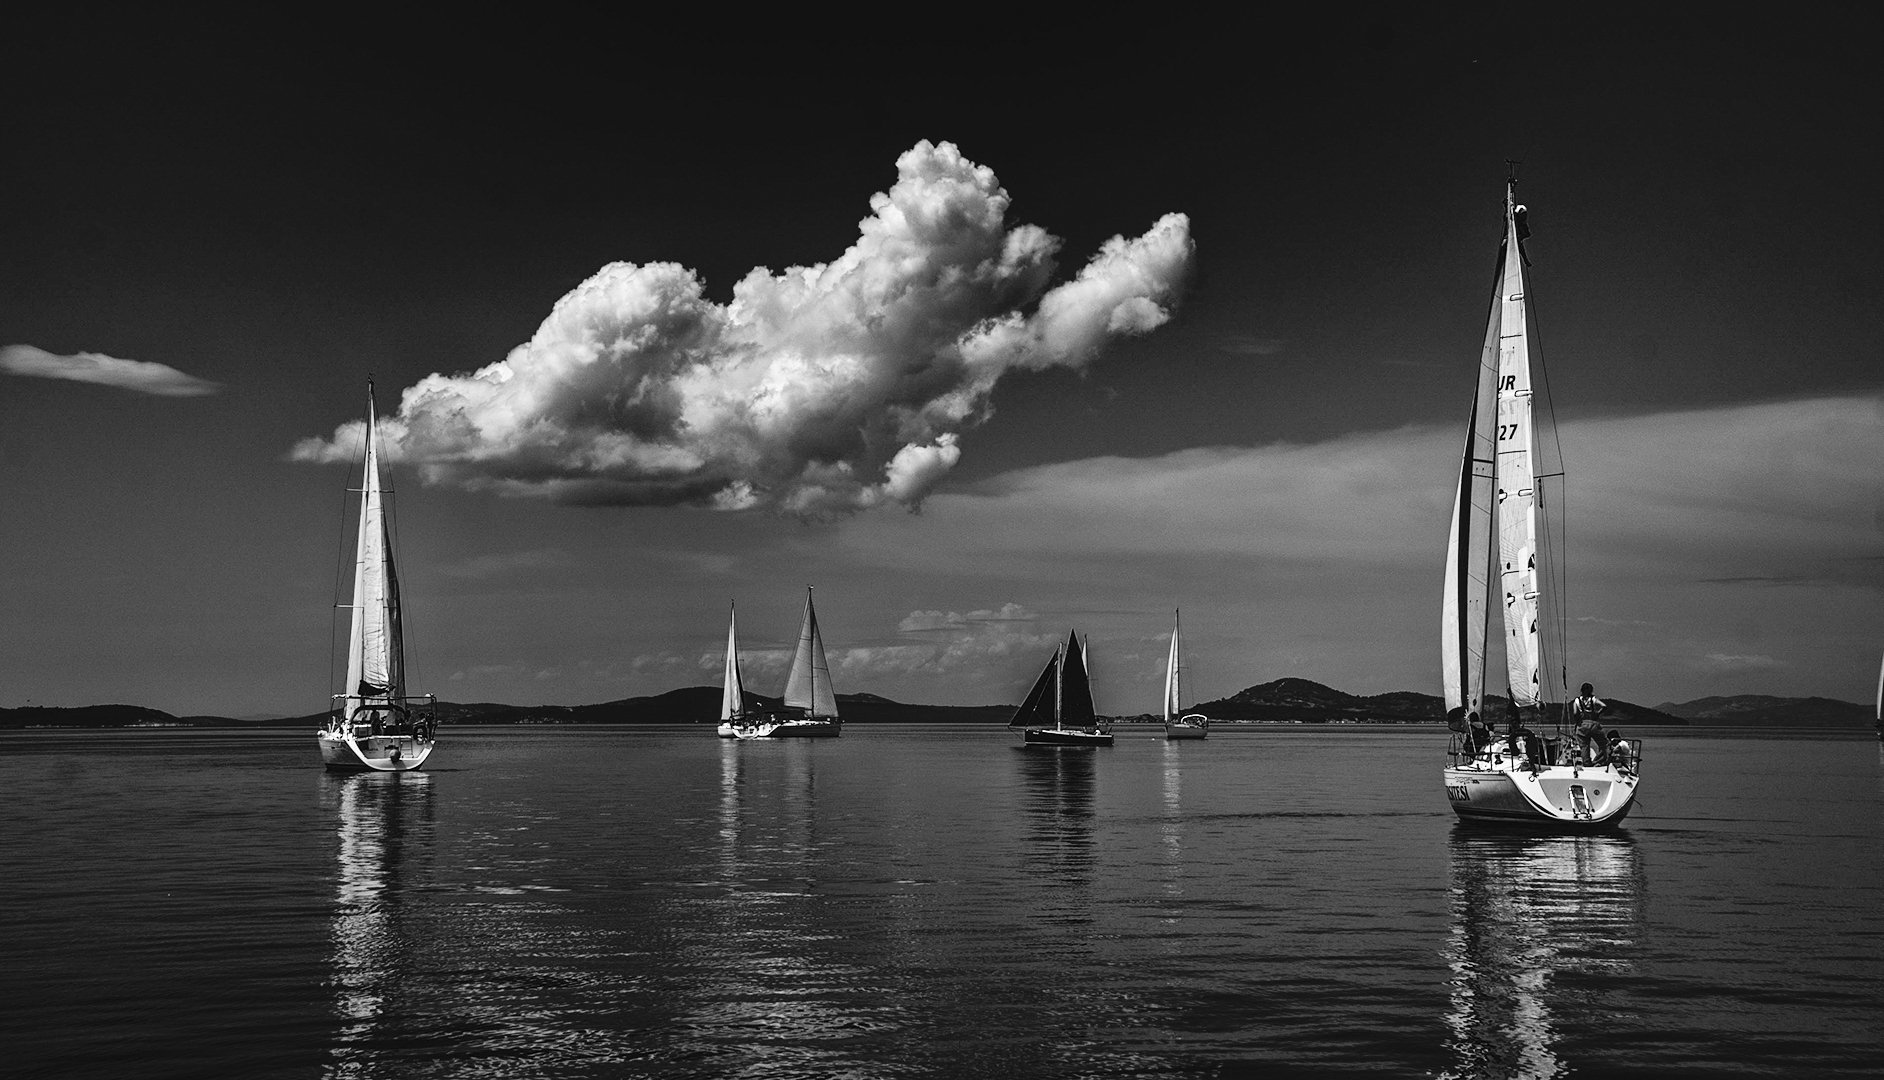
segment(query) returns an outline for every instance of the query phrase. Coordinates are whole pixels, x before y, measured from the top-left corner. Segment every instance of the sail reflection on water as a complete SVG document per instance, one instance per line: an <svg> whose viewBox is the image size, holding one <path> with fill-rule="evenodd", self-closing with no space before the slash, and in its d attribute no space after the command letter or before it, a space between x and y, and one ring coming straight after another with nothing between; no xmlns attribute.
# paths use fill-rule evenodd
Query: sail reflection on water
<svg viewBox="0 0 1884 1080"><path fill-rule="evenodd" d="M1021 764L1021 784L1029 814L1028 840L1031 856L1025 865L1029 873L1044 875L1069 886L1090 887L1094 863L1093 807L1095 766L1091 747L1028 746L1014 750ZM1065 913L1080 921L1090 921L1091 914L1083 905Z"/></svg>
<svg viewBox="0 0 1884 1080"><path fill-rule="evenodd" d="M1600 1030L1601 1017L1585 1015L1601 1006L1555 984L1560 976L1599 977L1629 973L1643 920L1646 886L1640 854L1628 833L1552 837L1482 834L1455 828L1451 841L1451 930L1446 955L1451 970L1448 1027L1453 1067L1443 1075L1456 1079L1502 1077L1544 1078L1568 1075L1572 1066L1559 1055L1560 1032Z"/></svg>
<svg viewBox="0 0 1884 1080"><path fill-rule="evenodd" d="M676 1002L684 1009L676 1024L676 1053L740 1063L728 1073L748 1076L853 1075L863 1068L859 1040L887 1036L902 1027L900 1003L868 963L859 962L859 941L820 884L832 871L827 861L836 855L820 832L815 763L819 742L807 740L726 740L721 743L716 889L676 914Z"/></svg>
<svg viewBox="0 0 1884 1080"><path fill-rule="evenodd" d="M1168 739L1164 745L1162 780L1163 815L1160 825L1160 837L1166 870L1165 894L1175 908L1166 914L1165 922L1174 922L1177 912L1175 905L1181 904L1184 892L1183 879L1183 838L1184 818L1182 796L1181 743Z"/></svg>
<svg viewBox="0 0 1884 1080"><path fill-rule="evenodd" d="M338 834L337 892L332 925L331 986L339 1027L327 1076L374 1075L369 1066L383 1017L392 1010L419 945L412 940L404 909L408 894L429 869L432 851L433 801L432 774L414 771L322 775L321 805L336 811Z"/></svg>

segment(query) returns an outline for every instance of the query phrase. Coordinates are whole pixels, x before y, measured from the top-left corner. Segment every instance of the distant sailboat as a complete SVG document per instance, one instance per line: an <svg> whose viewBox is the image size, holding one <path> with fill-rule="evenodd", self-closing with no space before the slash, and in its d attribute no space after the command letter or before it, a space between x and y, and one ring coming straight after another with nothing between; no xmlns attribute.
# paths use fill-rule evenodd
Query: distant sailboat
<svg viewBox="0 0 1884 1080"><path fill-rule="evenodd" d="M1881 663L1879 682L1877 697L1876 724L1880 739L1884 741L1884 662Z"/></svg>
<svg viewBox="0 0 1884 1080"><path fill-rule="evenodd" d="M346 682L343 692L333 695L330 716L316 736L326 768L334 770L410 771L421 767L435 747L435 698L406 696L401 605L379 465L373 386L369 379L362 489L355 557Z"/></svg>
<svg viewBox="0 0 1884 1080"><path fill-rule="evenodd" d="M1559 509L1544 500L1542 480L1562 473L1539 469L1540 444L1533 425L1533 336L1529 319L1526 263L1519 243L1529 234L1512 179L1506 186L1504 239L1460 473L1448 545L1442 610L1442 679L1450 726L1465 734L1454 737L1443 782L1459 820L1576 831L1614 827L1632 807L1639 780L1640 744L1626 743L1613 755L1604 747L1586 756L1569 735L1564 700L1569 688L1550 685L1561 672L1568 681L1559 633L1540 634L1540 625L1562 617L1563 602L1546 517ZM1491 739L1481 726L1491 590L1500 590L1512 731ZM1520 727L1522 719L1553 720L1557 737L1548 741Z"/></svg>
<svg viewBox="0 0 1884 1080"><path fill-rule="evenodd" d="M1164 692L1164 728L1167 740L1201 740L1208 736L1210 720L1207 716L1197 712L1182 713L1180 690L1180 655L1181 615L1174 614L1174 627L1171 639Z"/></svg>
<svg viewBox="0 0 1884 1080"><path fill-rule="evenodd" d="M737 651L736 604L730 617L725 659L722 705L717 733L722 738L736 738L737 728L745 723L746 717L743 685Z"/></svg>
<svg viewBox="0 0 1884 1080"><path fill-rule="evenodd" d="M765 720L746 726L736 726L736 735L741 738L836 737L841 736L841 724L811 592L808 587L804 617L797 646L782 698L782 711Z"/></svg>
<svg viewBox="0 0 1884 1080"><path fill-rule="evenodd" d="M1067 641L1057 649L1007 727L1021 730L1023 744L1077 746L1111 746L1114 738L1097 717L1090 685L1085 648L1075 632L1070 632Z"/></svg>

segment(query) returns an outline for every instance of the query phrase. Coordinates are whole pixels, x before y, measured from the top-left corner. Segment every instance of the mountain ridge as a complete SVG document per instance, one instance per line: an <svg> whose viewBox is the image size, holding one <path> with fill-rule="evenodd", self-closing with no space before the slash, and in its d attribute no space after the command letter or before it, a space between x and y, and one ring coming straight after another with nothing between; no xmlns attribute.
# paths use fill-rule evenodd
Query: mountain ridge
<svg viewBox="0 0 1884 1080"><path fill-rule="evenodd" d="M1440 697L1407 690L1356 696L1307 679L1283 677L1193 707L1222 722L1371 723L1435 723L1445 718ZM1740 695L1645 706L1609 697L1603 723L1616 727L1704 725L1804 727L1864 727L1875 719L1867 706L1820 697L1783 698L1766 695ZM717 721L721 690L713 686L695 686L584 706L439 702L439 721L454 724L603 724L702 723ZM49 728L315 728L326 718L326 712L265 719L245 719L208 715L175 715L148 707L120 704L70 707L28 706L0 709L0 729ZM850 723L948 722L1006 723L1015 705L941 706L899 702L872 693L838 694L841 715ZM1484 711L1489 722L1500 723L1509 707L1508 699L1488 694ZM779 698L748 693L748 700L762 708L778 708ZM1150 713L1116 717L1126 722L1158 719Z"/></svg>

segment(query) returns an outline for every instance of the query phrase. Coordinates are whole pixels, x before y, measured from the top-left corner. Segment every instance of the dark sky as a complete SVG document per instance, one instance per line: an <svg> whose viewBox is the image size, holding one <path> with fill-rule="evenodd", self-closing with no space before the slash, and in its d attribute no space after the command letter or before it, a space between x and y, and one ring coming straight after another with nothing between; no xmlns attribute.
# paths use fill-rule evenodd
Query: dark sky
<svg viewBox="0 0 1884 1080"><path fill-rule="evenodd" d="M310 711L320 703L342 471L286 460L291 446L359 416L364 376L376 375L384 409L424 376L482 369L529 340L560 298L612 261L680 263L723 305L747 272L835 261L918 140L953 143L1011 194L1007 225L1036 224L1060 239L1059 281L1106 243L1181 211L1196 247L1186 292L1168 324L1115 342L1089 364L1006 374L920 516L889 507L822 524L694 509L584 508L396 480L402 489L415 645L446 697L583 703L701 683L731 595L756 653L785 644L806 579L817 581L841 687L916 700L1011 700L1066 625L1093 632L1103 711L1149 709L1170 608L1180 605L1205 695L1292 673L1355 691L1434 688L1444 459L1417 461L1413 448L1455 442L1493 271L1506 160L1520 158L1545 355L1567 440L1624 479L1581 496L1609 513L1583 522L1584 668L1644 703L1742 691L1868 698L1880 645L1878 90L1861 35L1826 9L1790 9L1759 21L1634 12L1519 20L1500 7L1435 16L1365 5L1317 19L1081 17L1075 27L996 14L845 24L481 18L397 26L186 15L45 20L16 42L0 112L0 344L157 362L221 385L218 394L170 399L60 379L0 376L0 538L10 551L0 703L132 700L180 711ZM1114 493L1139 476L1142 494L1090 520L1042 507L1089 479ZM989 529L1029 539L1005 556L963 554ZM1781 496L1808 499L1791 532L1767 520ZM1373 502L1364 475L1425 501ZM1669 532L1628 532L1622 516L1652 518Z"/></svg>

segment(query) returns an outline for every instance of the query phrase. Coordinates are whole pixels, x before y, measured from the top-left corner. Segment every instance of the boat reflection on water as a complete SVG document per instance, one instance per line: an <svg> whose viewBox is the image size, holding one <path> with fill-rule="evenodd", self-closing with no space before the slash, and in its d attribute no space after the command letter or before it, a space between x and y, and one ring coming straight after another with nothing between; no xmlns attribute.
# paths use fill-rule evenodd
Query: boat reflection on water
<svg viewBox="0 0 1884 1080"><path fill-rule="evenodd" d="M1454 1062L1444 1076L1454 1078L1508 1077L1541 1078L1567 1075L1572 1066L1559 1056L1560 1030L1599 1031L1603 1026L1600 1016L1582 1015L1600 1010L1601 1000L1554 985L1559 976L1574 975L1583 980L1630 972L1643 920L1646 886L1640 854L1628 833L1552 837L1491 834L1455 827L1451 840L1451 930L1446 954L1450 969L1449 1049Z"/></svg>
<svg viewBox="0 0 1884 1080"><path fill-rule="evenodd" d="M826 740L722 740L715 889L679 910L668 938L674 955L672 1003L680 1009L670 1027L671 1052L684 1059L732 1061L723 1074L751 1076L865 1075L865 1042L892 1036L906 1024L904 1004L867 962L867 935L849 921L854 906L833 894L828 878L842 876L843 858L820 829L816 760Z"/></svg>
<svg viewBox="0 0 1884 1080"><path fill-rule="evenodd" d="M412 771L322 775L321 805L336 811L338 834L337 892L332 927L332 986L339 1027L328 1075L361 1075L361 1068L373 1060L382 1018L396 1002L400 986L421 948L404 916L407 896L430 871L434 815L432 773Z"/></svg>
<svg viewBox="0 0 1884 1080"><path fill-rule="evenodd" d="M1028 817L1027 840L1031 856L1024 864L1029 873L1049 877L1070 886L1090 886L1094 861L1093 812L1095 767L1092 748L1033 745L1016 748ZM1089 922L1090 914L1082 910L1064 913Z"/></svg>

